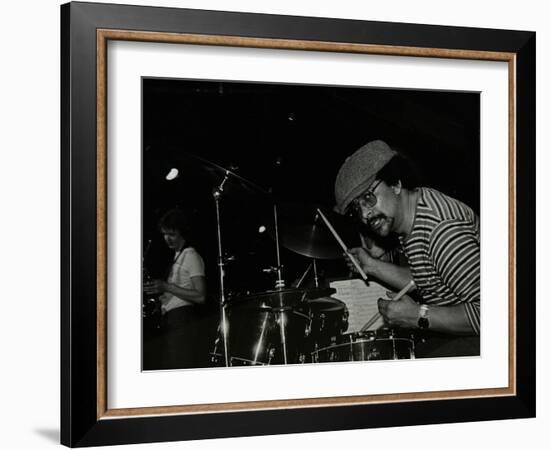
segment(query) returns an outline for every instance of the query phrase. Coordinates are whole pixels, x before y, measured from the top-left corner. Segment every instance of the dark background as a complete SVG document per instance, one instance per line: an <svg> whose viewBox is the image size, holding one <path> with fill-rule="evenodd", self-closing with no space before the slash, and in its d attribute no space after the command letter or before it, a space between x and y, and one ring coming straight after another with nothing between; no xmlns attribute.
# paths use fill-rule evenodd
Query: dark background
<svg viewBox="0 0 550 450"><path fill-rule="evenodd" d="M480 189L480 157L479 144L480 96L476 93L250 83L155 79L143 79L143 239L153 241L144 263L153 276L164 276L170 256L156 227L159 217L169 208L180 207L193 217L196 231L194 245L205 258L209 292L217 292L217 251L215 210L212 190L223 180L223 167L243 178L231 177L226 185L221 209L224 252L234 260L227 263L226 287L231 293L258 292L274 288L275 276L261 270L276 264L275 244L269 233L258 233L259 225L273 229L272 198L280 205L282 231L292 233L293 222L284 218L295 214L307 218L314 205L330 210L334 204L333 187L337 172L346 157L370 140L381 139L410 158L418 170L422 185L432 187L466 203L479 213ZM281 255L287 285L299 277L311 262L309 258L283 248ZM327 277L345 276L348 270L342 260L320 260L319 269ZM171 182L164 178L172 166L179 169L179 177Z"/></svg>

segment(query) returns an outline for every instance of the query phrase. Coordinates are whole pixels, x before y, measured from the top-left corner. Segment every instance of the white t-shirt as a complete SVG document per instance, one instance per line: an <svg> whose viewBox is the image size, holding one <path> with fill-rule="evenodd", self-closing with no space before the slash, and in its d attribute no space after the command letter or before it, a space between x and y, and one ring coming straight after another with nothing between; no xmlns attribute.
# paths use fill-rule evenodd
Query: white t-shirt
<svg viewBox="0 0 550 450"><path fill-rule="evenodd" d="M189 289L194 289L191 277L205 276L204 261L198 252L192 247L188 247L179 252L174 255L174 262L171 268L167 281L182 288ZM163 310L166 312L179 307L189 305L193 305L193 302L187 301L179 298L170 293L164 292L160 298L163 306Z"/></svg>

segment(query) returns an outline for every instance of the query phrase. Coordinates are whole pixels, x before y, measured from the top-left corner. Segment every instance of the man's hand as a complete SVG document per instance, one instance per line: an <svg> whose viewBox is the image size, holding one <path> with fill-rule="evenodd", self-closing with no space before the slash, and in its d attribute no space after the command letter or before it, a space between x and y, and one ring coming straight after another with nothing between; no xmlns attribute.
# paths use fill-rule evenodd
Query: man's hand
<svg viewBox="0 0 550 450"><path fill-rule="evenodd" d="M419 314L420 307L412 298L405 294L402 298L396 301L391 300L387 300L380 298L378 301L378 307L379 311L383 317L386 324L390 326L394 326L406 328L416 328ZM387 294L392 299L395 294L389 291Z"/></svg>
<svg viewBox="0 0 550 450"><path fill-rule="evenodd" d="M144 292L149 295L164 293L167 289L167 287L168 283L164 281L159 279L156 279L151 281L144 284Z"/></svg>
<svg viewBox="0 0 550 450"><path fill-rule="evenodd" d="M379 259L386 259L385 256L387 256L387 252L385 248L377 244L377 242L371 237L366 235L362 235L362 239L365 247L368 253L372 258Z"/></svg>
<svg viewBox="0 0 550 450"><path fill-rule="evenodd" d="M367 250L361 247L358 247L347 250L349 254L343 253L350 271L358 273L357 269L351 260L350 255L351 254L359 264L363 270L368 274L376 260L367 252Z"/></svg>

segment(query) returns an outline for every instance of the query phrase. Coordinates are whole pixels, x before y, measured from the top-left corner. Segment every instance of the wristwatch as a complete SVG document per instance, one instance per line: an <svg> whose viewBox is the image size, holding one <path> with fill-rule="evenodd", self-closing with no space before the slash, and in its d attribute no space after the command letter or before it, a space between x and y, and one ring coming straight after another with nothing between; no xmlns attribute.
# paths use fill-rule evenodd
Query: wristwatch
<svg viewBox="0 0 550 450"><path fill-rule="evenodd" d="M419 328L424 330L429 328L430 324L429 319L429 306L427 305L423 304L420 306L418 322L417 323Z"/></svg>

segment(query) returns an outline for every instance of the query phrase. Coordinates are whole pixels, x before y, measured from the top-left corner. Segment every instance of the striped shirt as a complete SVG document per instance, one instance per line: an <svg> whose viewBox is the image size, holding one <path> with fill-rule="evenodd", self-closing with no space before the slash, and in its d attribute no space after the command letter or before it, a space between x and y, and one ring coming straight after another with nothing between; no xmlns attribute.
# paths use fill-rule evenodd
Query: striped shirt
<svg viewBox="0 0 550 450"><path fill-rule="evenodd" d="M412 230L407 238L399 238L410 267L413 279L425 304L441 306L463 305L465 313L475 334L479 335L480 331L480 229L479 218L468 206L433 189L419 188L420 194Z"/></svg>

